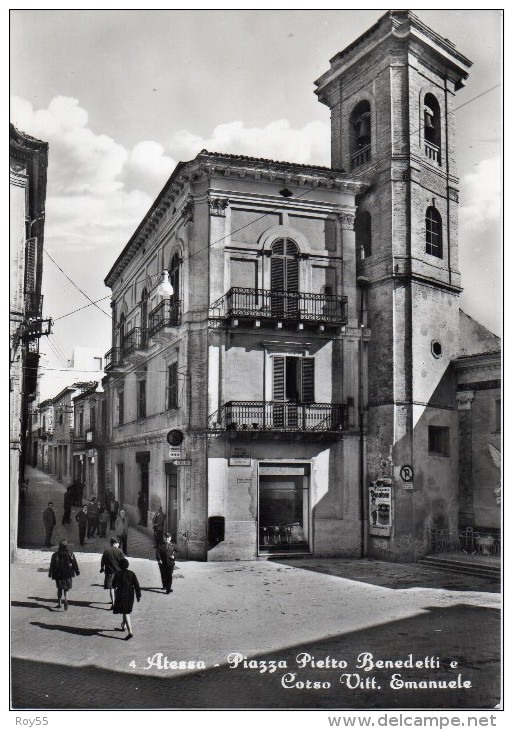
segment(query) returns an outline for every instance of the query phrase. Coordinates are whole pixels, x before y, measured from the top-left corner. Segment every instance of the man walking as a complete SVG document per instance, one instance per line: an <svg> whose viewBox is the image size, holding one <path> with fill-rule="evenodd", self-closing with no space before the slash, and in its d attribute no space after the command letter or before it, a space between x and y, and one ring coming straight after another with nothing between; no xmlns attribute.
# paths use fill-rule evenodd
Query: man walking
<svg viewBox="0 0 513 730"><path fill-rule="evenodd" d="M63 510L62 525L69 524L71 523L71 511L73 499L72 496L73 485L69 485L66 492L64 496L63 505Z"/></svg>
<svg viewBox="0 0 513 730"><path fill-rule="evenodd" d="M87 505L83 505L82 510L78 512L75 518L78 524L80 545L84 545L85 538L89 520L88 515L88 509Z"/></svg>
<svg viewBox="0 0 513 730"><path fill-rule="evenodd" d="M88 526L87 535L88 539L95 536L95 532L98 536L100 535L99 522L99 516L98 505L96 501L96 497L93 495L89 501L88 510L88 518L89 522Z"/></svg>
<svg viewBox="0 0 513 730"><path fill-rule="evenodd" d="M54 528L56 524L56 518L55 514L53 510L53 502L48 502L48 505L43 514L43 520L45 527L45 547L52 547L51 539Z"/></svg>
<svg viewBox="0 0 513 730"><path fill-rule="evenodd" d="M115 529L115 523L118 515L119 509L119 503L112 494L110 505L110 529L113 530Z"/></svg>
<svg viewBox="0 0 513 730"><path fill-rule="evenodd" d="M115 522L115 530L117 538L122 550L125 555L127 554L127 542L129 523L128 517L124 509L121 509L117 518Z"/></svg>
<svg viewBox="0 0 513 730"><path fill-rule="evenodd" d="M161 575L163 588L168 595L172 591L172 580L175 563L175 547L172 543L172 537L170 533L164 534L165 542L159 545L156 552L156 556Z"/></svg>
<svg viewBox="0 0 513 730"><path fill-rule="evenodd" d="M153 518L152 523L154 533L154 537L155 541L154 547L157 548L163 543L164 539L164 526L166 515L162 510L162 506L159 506Z"/></svg>
<svg viewBox="0 0 513 730"><path fill-rule="evenodd" d="M121 569L120 561L125 557L122 551L119 547L119 540L114 537L110 539L110 547L105 550L102 555L100 573L105 573L104 585L104 589L108 589L110 592L111 605L110 610L113 610L115 594L114 589L112 584L114 577Z"/></svg>

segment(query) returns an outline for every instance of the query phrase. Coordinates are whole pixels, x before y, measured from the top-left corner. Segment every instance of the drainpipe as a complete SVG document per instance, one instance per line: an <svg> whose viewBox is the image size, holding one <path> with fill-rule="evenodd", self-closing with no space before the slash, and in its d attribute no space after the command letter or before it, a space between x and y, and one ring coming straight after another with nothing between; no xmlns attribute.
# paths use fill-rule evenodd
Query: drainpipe
<svg viewBox="0 0 513 730"><path fill-rule="evenodd" d="M364 386L363 363L363 339L365 326L364 319L365 289L369 283L369 279L361 276L357 278L357 283L360 287L360 300L359 323L360 334L359 341L358 387L358 414L359 436L359 503L360 525L360 548L361 558L365 557L366 551L366 532L365 528L366 506L365 472L364 449L364 408L363 404Z"/></svg>

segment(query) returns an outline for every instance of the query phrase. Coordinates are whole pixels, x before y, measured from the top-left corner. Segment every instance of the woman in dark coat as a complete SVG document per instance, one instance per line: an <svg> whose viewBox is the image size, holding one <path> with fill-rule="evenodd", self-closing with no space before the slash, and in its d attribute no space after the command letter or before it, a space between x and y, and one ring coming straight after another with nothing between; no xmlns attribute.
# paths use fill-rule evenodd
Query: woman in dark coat
<svg viewBox="0 0 513 730"><path fill-rule="evenodd" d="M72 578L79 575L80 573L76 559L73 553L69 551L67 544L67 539L60 540L58 549L53 553L48 574L50 578L55 580L57 591L57 607L61 608L61 597L64 592L64 610L68 610L67 592L72 588Z"/></svg>
<svg viewBox="0 0 513 730"><path fill-rule="evenodd" d="M127 628L128 632L125 640L130 640L133 636L130 619L130 614L133 608L134 600L134 593L139 603L141 596L140 587L136 575L130 570L128 570L129 564L128 560L125 558L119 561L121 567L120 571L116 573L113 579L113 587L115 590L115 598L113 612L115 614L123 614L122 629Z"/></svg>

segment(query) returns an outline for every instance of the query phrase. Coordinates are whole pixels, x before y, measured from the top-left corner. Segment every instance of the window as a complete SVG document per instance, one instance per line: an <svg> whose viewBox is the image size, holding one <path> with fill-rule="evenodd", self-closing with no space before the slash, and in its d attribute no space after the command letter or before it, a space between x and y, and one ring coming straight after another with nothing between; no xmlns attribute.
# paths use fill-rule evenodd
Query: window
<svg viewBox="0 0 513 730"><path fill-rule="evenodd" d="M146 418L146 377L138 379L137 384L137 419Z"/></svg>
<svg viewBox="0 0 513 730"><path fill-rule="evenodd" d="M84 420L84 415L82 410L80 410L78 414L78 431L80 436L84 435L83 434Z"/></svg>
<svg viewBox="0 0 513 730"><path fill-rule="evenodd" d="M437 456L450 456L450 431L449 427L429 426L428 429L428 448L429 454Z"/></svg>
<svg viewBox="0 0 513 730"><path fill-rule="evenodd" d="M314 358L310 357L286 356L275 356L273 359L273 400L300 403L310 403L314 402Z"/></svg>
<svg viewBox="0 0 513 730"><path fill-rule="evenodd" d="M91 405L90 408L90 430L94 430L96 426L96 413L95 406Z"/></svg>
<svg viewBox="0 0 513 730"><path fill-rule="evenodd" d="M173 288L173 295L169 298L173 302L178 302L180 298L180 272L181 260L177 252L171 258L169 270L169 279L171 284Z"/></svg>
<svg viewBox="0 0 513 730"><path fill-rule="evenodd" d="M146 346L148 329L148 292L146 288L144 288L141 295L140 309L141 323L141 348L145 350Z"/></svg>
<svg viewBox="0 0 513 730"><path fill-rule="evenodd" d="M371 111L370 104L366 99L357 104L352 113L350 119L350 138L351 170L367 162L370 158L371 132Z"/></svg>
<svg viewBox="0 0 513 730"><path fill-rule="evenodd" d="M356 212L354 227L355 234L356 251L361 253L361 259L366 258L372 254L371 216L369 212L358 208Z"/></svg>
<svg viewBox="0 0 513 730"><path fill-rule="evenodd" d="M273 316L282 317L296 317L299 312L299 299L297 295L299 291L299 250L297 245L292 239L279 239L272 244L271 251L271 309Z"/></svg>
<svg viewBox="0 0 513 730"><path fill-rule="evenodd" d="M425 220L426 228L426 253L441 258L443 257L442 234L442 221L441 216L437 209L433 206L427 207Z"/></svg>
<svg viewBox="0 0 513 730"><path fill-rule="evenodd" d="M117 392L117 425L122 425L124 422L124 388L120 388Z"/></svg>
<svg viewBox="0 0 513 730"><path fill-rule="evenodd" d="M168 366L167 398L167 409L174 409L178 408L178 365L176 361Z"/></svg>
<svg viewBox="0 0 513 730"><path fill-rule="evenodd" d="M431 160L440 165L440 146L441 142L440 125L440 108L437 100L433 94L426 94L424 98L423 116L424 130L424 143L425 155Z"/></svg>

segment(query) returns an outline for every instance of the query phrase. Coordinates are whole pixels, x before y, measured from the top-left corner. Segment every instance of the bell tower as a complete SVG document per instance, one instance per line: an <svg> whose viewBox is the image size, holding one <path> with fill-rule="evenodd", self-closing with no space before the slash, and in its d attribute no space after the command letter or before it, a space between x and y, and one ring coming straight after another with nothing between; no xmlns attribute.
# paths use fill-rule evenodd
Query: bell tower
<svg viewBox="0 0 513 730"><path fill-rule="evenodd" d="M331 109L332 168L343 169L371 184L357 200L355 231L358 281L361 287L362 315L372 334L368 347L368 400L365 424L367 446L364 494L370 482L385 475L392 480L389 532L368 524L367 552L370 556L391 560L416 560L428 551L428 529L436 525L457 529L458 497L458 463L457 414L451 362L459 350L459 292L457 211L458 189L454 157L456 92L463 86L471 64L450 42L426 26L409 10L388 11L369 30L330 60L331 68L316 82L318 99Z"/></svg>

